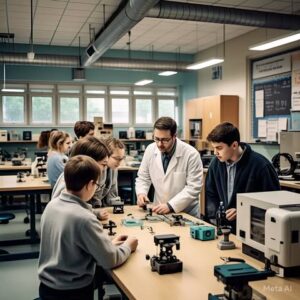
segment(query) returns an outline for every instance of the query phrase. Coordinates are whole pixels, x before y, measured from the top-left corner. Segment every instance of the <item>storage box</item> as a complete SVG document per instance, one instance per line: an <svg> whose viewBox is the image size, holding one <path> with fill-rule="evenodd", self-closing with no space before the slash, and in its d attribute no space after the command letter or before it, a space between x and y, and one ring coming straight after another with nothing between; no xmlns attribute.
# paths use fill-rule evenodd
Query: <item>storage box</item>
<svg viewBox="0 0 300 300"><path fill-rule="evenodd" d="M8 134L7 130L0 130L0 141L7 141L8 139Z"/></svg>

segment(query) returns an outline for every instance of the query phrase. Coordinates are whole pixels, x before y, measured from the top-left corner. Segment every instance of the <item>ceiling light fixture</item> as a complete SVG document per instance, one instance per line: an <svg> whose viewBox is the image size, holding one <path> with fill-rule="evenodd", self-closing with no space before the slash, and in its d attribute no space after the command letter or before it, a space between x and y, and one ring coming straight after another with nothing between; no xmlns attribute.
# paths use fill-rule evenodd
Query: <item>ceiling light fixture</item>
<svg viewBox="0 0 300 300"><path fill-rule="evenodd" d="M187 66L186 68L190 70L197 70L201 69L218 64L219 64L225 61L224 60L223 58L211 58L211 59L203 61L200 61L198 62Z"/></svg>
<svg viewBox="0 0 300 300"><path fill-rule="evenodd" d="M27 57L28 61L32 62L34 60L35 54L33 51L33 0L31 0L31 25L30 42L30 50L27 54Z"/></svg>
<svg viewBox="0 0 300 300"><path fill-rule="evenodd" d="M3 89L2 87L1 92L22 92L26 91L24 89L10 88L6 88L6 71L5 62L3 65Z"/></svg>
<svg viewBox="0 0 300 300"><path fill-rule="evenodd" d="M169 76L177 74L177 72L175 71L163 71L165 72L161 72L157 75L164 76Z"/></svg>
<svg viewBox="0 0 300 300"><path fill-rule="evenodd" d="M223 50L223 57L217 57L217 46L216 49L216 57L213 57L206 60L197 62L193 64L187 66L186 69L191 70L197 70L204 69L204 68L219 64L224 62L225 54L225 24L223 24L223 44L222 42ZM217 41L216 39L216 43L217 45Z"/></svg>
<svg viewBox="0 0 300 300"><path fill-rule="evenodd" d="M154 81L149 79L146 79L139 81L134 84L138 86L143 86L149 84L153 82Z"/></svg>
<svg viewBox="0 0 300 300"><path fill-rule="evenodd" d="M296 31L296 32L291 33L277 37L272 39L249 47L249 50L260 51L262 51L270 49L283 45L294 42L300 40L300 31Z"/></svg>

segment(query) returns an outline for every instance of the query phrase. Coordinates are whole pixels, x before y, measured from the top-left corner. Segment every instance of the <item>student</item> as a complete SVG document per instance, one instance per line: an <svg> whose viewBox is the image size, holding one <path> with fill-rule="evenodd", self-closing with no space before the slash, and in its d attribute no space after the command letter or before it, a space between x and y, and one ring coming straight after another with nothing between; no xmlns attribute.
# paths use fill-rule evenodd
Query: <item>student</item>
<svg viewBox="0 0 300 300"><path fill-rule="evenodd" d="M73 157L77 155L86 155L94 159L98 164L100 168L102 176L99 179L98 186L95 192L100 192L102 191L105 180L103 180L103 176L105 176L106 168L107 168L108 158L110 154L109 150L104 143L95 137L91 136L88 136L84 138L77 141L73 146L70 153L70 157ZM57 198L60 194L65 188L65 183L63 174L61 174L56 183L53 189L51 198ZM104 220L108 219L108 212L104 209L100 209L98 205L97 208L92 201L92 203L94 208L94 212L99 219Z"/></svg>
<svg viewBox="0 0 300 300"><path fill-rule="evenodd" d="M95 127L93 123L89 121L77 121L74 126L74 131L77 138L78 139L80 139L88 135L91 136L95 135L94 134L94 131Z"/></svg>
<svg viewBox="0 0 300 300"><path fill-rule="evenodd" d="M153 184L155 191L153 212L160 214L166 214L172 212L179 212L183 211L199 218L199 195L201 190L203 174L203 168L199 153L195 148L176 138L177 124L173 119L168 117L161 117L154 124L154 142L147 147L143 157L136 181L136 186L137 202L139 206L144 206L149 200L147 196L151 184Z"/></svg>
<svg viewBox="0 0 300 300"><path fill-rule="evenodd" d="M39 138L37 145L37 148L40 149L44 149L48 151L49 145L49 140L51 132L56 131L58 131L58 129L52 128L54 129L43 131L41 132Z"/></svg>
<svg viewBox="0 0 300 300"><path fill-rule="evenodd" d="M41 299L45 300L62 299L67 300L71 299L74 300L81 299L92 300L94 292L93 281L97 265L107 269L111 269L120 265L126 261L132 252L136 250L138 242L136 238L124 236L120 236L111 241L100 223L92 212L91 206L86 203L92 196L95 192L100 173L99 165L92 158L82 155L77 155L69 160L66 165L64 171L64 177L66 186L66 190L61 193L58 198L48 204L41 218L41 234L40 253L38 271L39 278L41 282L39 292Z"/></svg>
<svg viewBox="0 0 300 300"><path fill-rule="evenodd" d="M71 147L71 139L69 134L65 132L61 131L53 131L50 135L49 144L49 148L47 162L47 172L50 184L53 188L58 178L64 170L65 163L67 162L68 158L66 155Z"/></svg>
<svg viewBox="0 0 300 300"><path fill-rule="evenodd" d="M100 207L107 206L111 204L110 200L118 196L118 182L117 180L118 176L118 172L117 168L119 167L121 162L125 159L125 145L118 139L111 137L107 137L109 138L101 140L106 144L110 152L108 160L107 168L105 176L103 176L103 180L100 184L102 188L98 190L93 197L94 201L98 201L97 205Z"/></svg>
<svg viewBox="0 0 300 300"><path fill-rule="evenodd" d="M215 127L210 133L207 138L214 150L215 157L212 161L209 167L205 182L205 218L209 221L215 223L215 217L221 201L226 209L226 218L228 222L233 228L232 232L235 232L236 212L236 194L241 193L271 191L280 189L278 177L271 163L265 157L258 153L253 151L248 144L240 142L240 134L238 129L231 123L225 122Z"/></svg>

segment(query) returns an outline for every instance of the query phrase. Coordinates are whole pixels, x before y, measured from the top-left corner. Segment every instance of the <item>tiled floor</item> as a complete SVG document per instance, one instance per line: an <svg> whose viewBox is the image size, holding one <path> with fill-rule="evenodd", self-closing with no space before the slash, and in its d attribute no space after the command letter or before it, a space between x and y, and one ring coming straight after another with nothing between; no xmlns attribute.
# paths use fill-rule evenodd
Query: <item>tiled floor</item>
<svg viewBox="0 0 300 300"><path fill-rule="evenodd" d="M3 300L19 300L17 299L31 300L38 297L38 287L39 283L37 273L37 267L38 259L27 259L25 260L20 260L4 262L0 262L0 299ZM26 215L25 211L19 210L21 211L14 211L16 218L8 224L0 224L0 236L1 240L12 238L12 239L23 238L25 237L25 231L29 228L29 224L24 224L23 220ZM29 245L21 245L23 246L1 247L1 248L14 253L38 248L38 245L31 246ZM37 215L37 228L39 232L39 222L40 216Z"/></svg>

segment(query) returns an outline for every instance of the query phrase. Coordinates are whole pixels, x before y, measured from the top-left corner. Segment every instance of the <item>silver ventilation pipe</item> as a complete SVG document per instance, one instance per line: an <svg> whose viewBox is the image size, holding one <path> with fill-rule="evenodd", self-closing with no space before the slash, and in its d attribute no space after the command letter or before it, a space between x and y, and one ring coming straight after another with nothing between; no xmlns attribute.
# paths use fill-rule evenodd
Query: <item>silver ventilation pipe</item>
<svg viewBox="0 0 300 300"><path fill-rule="evenodd" d="M156 60L134 59L108 58L103 57L91 66L93 68L105 68L124 69L156 71L165 71L169 70L180 71L187 71L186 67L192 62L183 62ZM29 61L26 53L2 53L0 57L0 62L8 64L22 64L40 66L70 67L74 68L78 67L78 56L55 55L37 54L36 53L34 61Z"/></svg>
<svg viewBox="0 0 300 300"><path fill-rule="evenodd" d="M139 22L145 16L149 9L159 2L159 0L129 0L126 5L120 12L99 35L93 43L88 46L82 58L82 63L84 67L90 66L92 64L99 58L119 40L123 36Z"/></svg>
<svg viewBox="0 0 300 300"><path fill-rule="evenodd" d="M300 29L300 15L285 14L269 12L232 8L216 6L211 6L199 4L185 3L170 1L159 1L161 2L151 9L149 11L145 17L181 20L227 24L257 27L280 29L295 30Z"/></svg>

